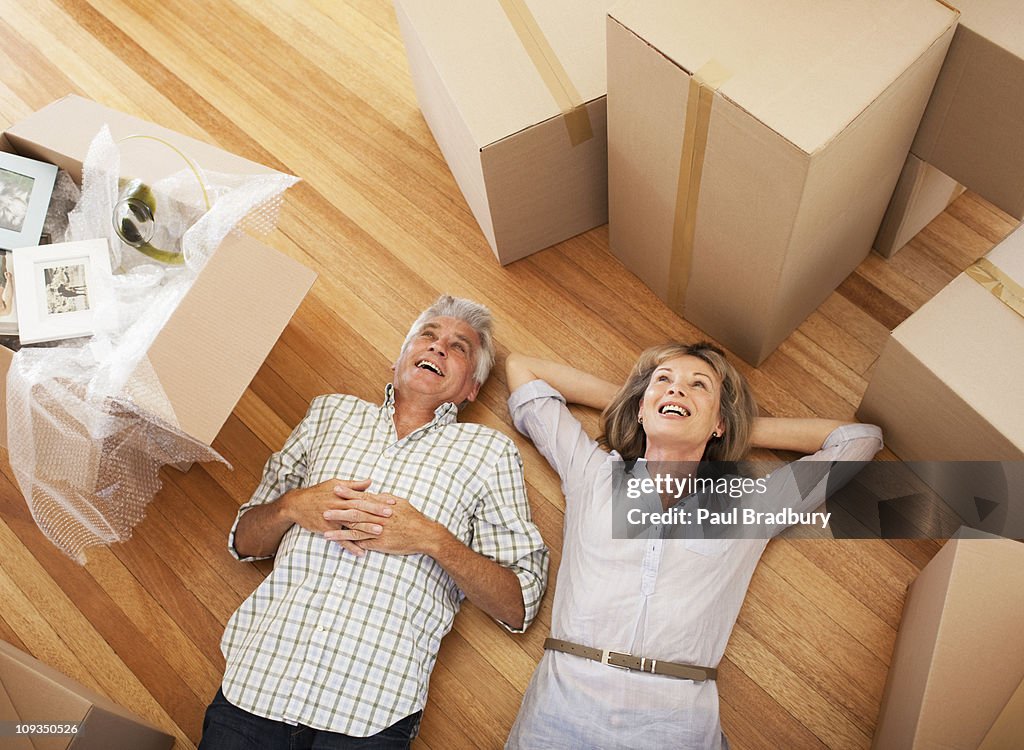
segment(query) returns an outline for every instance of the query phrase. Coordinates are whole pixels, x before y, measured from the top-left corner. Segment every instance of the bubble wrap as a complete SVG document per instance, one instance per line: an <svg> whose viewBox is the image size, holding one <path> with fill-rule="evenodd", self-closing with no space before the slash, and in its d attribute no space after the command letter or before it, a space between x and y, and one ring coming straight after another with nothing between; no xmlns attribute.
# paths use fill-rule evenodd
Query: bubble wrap
<svg viewBox="0 0 1024 750"><path fill-rule="evenodd" d="M113 295L94 310L94 337L47 347L24 347L14 356L7 380L8 451L14 475L40 529L63 552L83 564L87 547L127 540L161 485L159 471L162 466L224 459L211 448L183 433L145 353L213 252L231 231L269 232L275 225L285 190L297 181L295 177L279 174L250 177L202 173L211 208L203 214L188 206L203 206L197 178L188 170L151 185L162 209L161 221L171 228L177 220L185 265L174 267L161 266L122 242L114 231L112 213L118 194L119 150L105 127L92 142L84 163L81 199L69 216L67 234L54 242L107 237L111 253Z"/></svg>

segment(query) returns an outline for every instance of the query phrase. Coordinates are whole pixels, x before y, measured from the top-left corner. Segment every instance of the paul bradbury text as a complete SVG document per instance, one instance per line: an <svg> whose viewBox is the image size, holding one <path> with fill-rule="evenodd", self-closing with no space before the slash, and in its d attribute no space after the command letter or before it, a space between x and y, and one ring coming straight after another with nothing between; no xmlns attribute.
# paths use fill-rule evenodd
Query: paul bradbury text
<svg viewBox="0 0 1024 750"><path fill-rule="evenodd" d="M635 508L628 510L626 518L628 523L635 526L668 525L681 525L739 526L761 527L781 524L787 526L798 524L819 526L823 529L827 528L831 516L831 512L798 512L789 507L775 513L757 511L751 508L743 508L735 507L727 511L717 512L704 508L689 511L679 507L672 507L666 510L658 512L650 512Z"/></svg>

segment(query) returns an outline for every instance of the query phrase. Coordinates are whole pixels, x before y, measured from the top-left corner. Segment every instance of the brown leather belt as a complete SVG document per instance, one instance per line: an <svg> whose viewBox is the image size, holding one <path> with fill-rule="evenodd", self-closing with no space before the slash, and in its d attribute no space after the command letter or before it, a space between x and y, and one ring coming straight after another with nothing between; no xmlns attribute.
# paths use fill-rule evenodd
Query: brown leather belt
<svg viewBox="0 0 1024 750"><path fill-rule="evenodd" d="M635 656L625 653L598 649L548 637L544 643L544 648L581 657L614 667L696 681L715 680L717 676L717 669L676 663Z"/></svg>

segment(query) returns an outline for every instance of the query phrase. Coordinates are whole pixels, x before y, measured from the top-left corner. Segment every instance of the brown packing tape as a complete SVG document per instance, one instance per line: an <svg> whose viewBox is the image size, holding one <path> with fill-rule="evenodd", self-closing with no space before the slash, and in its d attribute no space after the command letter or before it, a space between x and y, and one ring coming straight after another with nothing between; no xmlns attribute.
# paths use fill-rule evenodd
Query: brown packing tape
<svg viewBox="0 0 1024 750"><path fill-rule="evenodd" d="M966 269L965 273L988 290L1008 307L1019 315L1024 317L1024 288L986 258L982 258Z"/></svg>
<svg viewBox="0 0 1024 750"><path fill-rule="evenodd" d="M576 146L592 138L593 132L585 104L524 0L498 0L525 49L561 111L572 145Z"/></svg>
<svg viewBox="0 0 1024 750"><path fill-rule="evenodd" d="M733 73L714 60L710 60L690 77L689 91L677 190L669 271L668 301L671 309L682 314L691 269L699 194L714 94Z"/></svg>

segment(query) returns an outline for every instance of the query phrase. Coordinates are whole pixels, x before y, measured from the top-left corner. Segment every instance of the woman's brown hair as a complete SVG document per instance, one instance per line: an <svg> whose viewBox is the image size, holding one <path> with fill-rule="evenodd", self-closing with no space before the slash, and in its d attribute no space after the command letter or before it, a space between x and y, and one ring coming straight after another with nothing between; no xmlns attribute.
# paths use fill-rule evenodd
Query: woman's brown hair
<svg viewBox="0 0 1024 750"><path fill-rule="evenodd" d="M725 461L736 461L744 458L749 450L753 423L757 416L756 402L742 374L727 360L723 351L707 341L694 344L671 343L649 348L641 354L626 382L603 413L604 433L600 440L602 445L616 451L627 461L644 456L646 449L646 437L642 425L637 420L640 402L655 369L668 360L687 355L697 357L709 365L721 381L720 415L725 424L724 435L708 440L702 460Z"/></svg>

